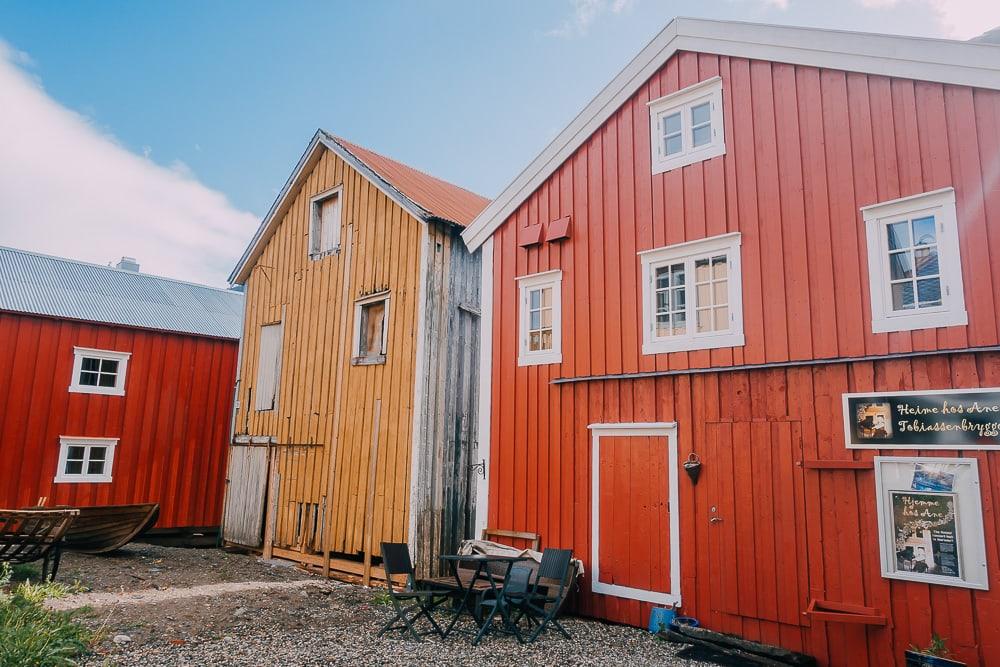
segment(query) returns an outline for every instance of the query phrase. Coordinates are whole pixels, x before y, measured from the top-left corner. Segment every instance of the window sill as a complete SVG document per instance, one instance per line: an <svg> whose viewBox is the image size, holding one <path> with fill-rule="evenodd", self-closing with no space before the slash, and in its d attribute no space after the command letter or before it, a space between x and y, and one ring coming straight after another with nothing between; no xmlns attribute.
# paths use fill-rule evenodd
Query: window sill
<svg viewBox="0 0 1000 667"><path fill-rule="evenodd" d="M54 483L108 483L112 482L112 477L110 476L67 476L57 475L54 479Z"/></svg>
<svg viewBox="0 0 1000 667"><path fill-rule="evenodd" d="M97 387L77 385L72 385L67 389L71 393L78 393L113 396L124 396L125 392L124 388L101 387Z"/></svg>
<svg viewBox="0 0 1000 667"><path fill-rule="evenodd" d="M386 363L386 355L382 355L362 357L352 357L351 362L352 366L361 366L380 365Z"/></svg>
<svg viewBox="0 0 1000 667"><path fill-rule="evenodd" d="M653 163L652 168L652 174L656 174L663 173L708 160L726 153L726 147L724 142L669 159Z"/></svg>
<svg viewBox="0 0 1000 667"><path fill-rule="evenodd" d="M924 329L929 329L953 326L963 326L968 324L967 313L964 309L960 311L941 311L885 316L878 318L873 318L872 325L872 333L883 333L909 331Z"/></svg>
<svg viewBox="0 0 1000 667"><path fill-rule="evenodd" d="M339 245L331 249L323 252L317 253L310 253L309 256L310 260L314 261L318 261L328 256L334 255L338 255L340 251L340 247Z"/></svg>
<svg viewBox="0 0 1000 667"><path fill-rule="evenodd" d="M682 338L675 340L662 340L644 341L642 347L642 354L647 355L684 351L703 350L745 346L745 337L743 333L691 338Z"/></svg>
<svg viewBox="0 0 1000 667"><path fill-rule="evenodd" d="M562 363L562 357L561 352L555 352L553 353L548 353L532 355L521 355L518 359L518 366L530 366L551 364Z"/></svg>

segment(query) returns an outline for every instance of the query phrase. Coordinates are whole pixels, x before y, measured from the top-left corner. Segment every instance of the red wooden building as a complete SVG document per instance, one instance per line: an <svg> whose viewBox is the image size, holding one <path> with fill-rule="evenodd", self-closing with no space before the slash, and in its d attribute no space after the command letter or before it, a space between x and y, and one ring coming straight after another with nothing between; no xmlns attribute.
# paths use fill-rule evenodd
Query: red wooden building
<svg viewBox="0 0 1000 667"><path fill-rule="evenodd" d="M588 567L576 604L583 614L645 626L651 606L677 604L706 627L813 654L827 665L898 665L908 644L928 645L932 632L946 638L953 655L972 665L1000 664L1000 461L996 414L1000 403L1000 47L984 44L677 18L669 24L463 232L470 249L483 248L484 306L482 441L488 439L488 507L479 524L540 533L543 546L571 547ZM697 482L684 472L687 462L702 464Z"/></svg>
<svg viewBox="0 0 1000 667"><path fill-rule="evenodd" d="M88 264L0 247L0 507L15 508L31 506L44 497L49 505L80 506L158 502L161 509L155 531L178 533L203 532L220 524L243 299L242 294L139 273L133 262L130 270Z"/></svg>

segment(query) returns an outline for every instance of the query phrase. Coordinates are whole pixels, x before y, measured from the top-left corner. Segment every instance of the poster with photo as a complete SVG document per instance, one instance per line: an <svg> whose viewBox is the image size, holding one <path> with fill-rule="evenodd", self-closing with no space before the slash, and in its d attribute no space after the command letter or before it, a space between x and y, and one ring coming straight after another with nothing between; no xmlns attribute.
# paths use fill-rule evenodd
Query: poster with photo
<svg viewBox="0 0 1000 667"><path fill-rule="evenodd" d="M896 569L900 571L955 577L961 576L958 554L959 540L957 529L957 496L952 493L942 493L891 491L892 516L895 545Z"/></svg>

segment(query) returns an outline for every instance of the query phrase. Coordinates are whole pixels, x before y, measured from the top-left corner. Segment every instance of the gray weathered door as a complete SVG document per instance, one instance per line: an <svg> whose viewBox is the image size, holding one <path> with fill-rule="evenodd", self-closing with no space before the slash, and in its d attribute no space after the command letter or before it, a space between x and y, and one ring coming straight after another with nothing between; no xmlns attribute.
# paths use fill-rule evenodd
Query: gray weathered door
<svg viewBox="0 0 1000 667"><path fill-rule="evenodd" d="M227 480L226 500L223 518L223 539L227 542L249 547L258 548L262 546L263 529L267 488L268 460L269 446L236 444L231 446Z"/></svg>

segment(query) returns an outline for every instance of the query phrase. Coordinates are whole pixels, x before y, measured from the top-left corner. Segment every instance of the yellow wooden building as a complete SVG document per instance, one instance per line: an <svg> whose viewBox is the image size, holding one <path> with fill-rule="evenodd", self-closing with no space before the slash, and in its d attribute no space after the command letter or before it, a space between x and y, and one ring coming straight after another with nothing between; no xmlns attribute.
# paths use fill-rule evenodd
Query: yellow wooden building
<svg viewBox="0 0 1000 667"><path fill-rule="evenodd" d="M433 557L474 532L476 494L486 494L476 446L479 351L480 254L469 254L458 234L488 202L482 197L320 130L316 133L229 279L246 287L246 302L233 441L231 445L223 539L320 568L367 576L381 541L409 541L423 572L433 569Z"/></svg>

